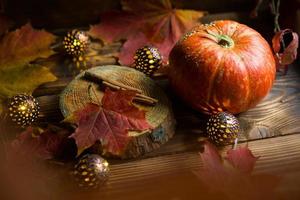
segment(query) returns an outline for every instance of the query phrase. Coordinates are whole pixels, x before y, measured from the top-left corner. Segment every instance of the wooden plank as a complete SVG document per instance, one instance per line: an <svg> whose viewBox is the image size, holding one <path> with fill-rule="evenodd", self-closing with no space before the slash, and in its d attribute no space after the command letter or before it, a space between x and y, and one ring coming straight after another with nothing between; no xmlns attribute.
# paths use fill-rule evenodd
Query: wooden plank
<svg viewBox="0 0 300 200"><path fill-rule="evenodd" d="M288 75L284 76L278 75L272 90L268 96L256 107L238 115L242 129L242 137L240 138L242 141L249 140L253 140L283 135L292 134L296 132L300 132L300 97L300 83L299 72L295 70L297 66L291 67ZM183 152L193 150L195 149L197 138L205 136L205 126L207 117L193 110L180 101L178 97L174 96L168 86L167 81L160 80L156 82L168 93L172 103L177 122L177 130L174 138L160 149L152 153L145 155L151 157L160 155L171 154L175 152ZM51 119L55 121L56 117L60 122L61 116L58 107L58 97L50 96L52 98L47 99L47 89L51 95L55 89L57 92L61 91L64 87L62 83L54 84L53 85L43 86L44 88L38 91L46 92L39 99L42 105L42 113L45 121ZM57 99L56 102L52 99Z"/></svg>
<svg viewBox="0 0 300 200"><path fill-rule="evenodd" d="M197 170L201 170L203 162L196 151L163 156L116 164L111 166L111 175L107 184L99 191L92 193L83 193L77 192L73 195L76 200L84 197L93 199L101 196L101 199L167 199L175 198L190 199L197 196L201 198L199 183L192 171ZM284 192L285 199L296 199L293 197L299 197L299 193L298 186L300 182L300 173L297 172L300 166L300 134L293 135L254 141L248 143L249 147L253 152L255 156L260 156L253 173L258 174L264 173L277 175L282 178L282 182L279 184L277 192ZM223 155L231 147L227 146L220 151ZM185 196L191 192L191 196Z"/></svg>

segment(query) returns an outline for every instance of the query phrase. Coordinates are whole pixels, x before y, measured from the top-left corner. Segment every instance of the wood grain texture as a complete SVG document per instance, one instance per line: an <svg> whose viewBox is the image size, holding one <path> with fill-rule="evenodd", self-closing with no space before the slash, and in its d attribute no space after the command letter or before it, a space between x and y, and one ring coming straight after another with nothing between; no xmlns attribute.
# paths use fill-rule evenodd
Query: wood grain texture
<svg viewBox="0 0 300 200"><path fill-rule="evenodd" d="M202 148L197 139L203 139L206 135L205 131L206 116L198 113L186 106L170 91L166 80L155 81L166 91L173 104L174 112L178 123L175 136L168 142L160 148L139 158L125 161L115 160L110 160L111 166L111 175L108 183L100 191L92 192L68 191L64 185L58 185L60 191L49 191L48 199L96 200L100 199L109 200L128 199L132 200L165 199L177 200L182 199L207 199L200 194L198 181L192 172L194 170L201 170L202 162L197 152ZM270 173L279 175L282 179L276 193L289 200L300 200L299 188L300 180L300 101L300 77L299 64L291 68L287 76L278 76L271 92L258 106L238 116L241 124L243 134L239 141L247 143L255 155L260 157L255 169L255 173ZM66 27L82 26L86 28L89 24L98 22L100 12L113 8L120 8L119 1L106 1L93 0L77 2L66 0L43 1L37 0L26 1L14 0L5 0L5 11L16 20L16 25L24 23L30 19L34 26L48 29L57 28L64 28L58 33L63 36ZM256 1L250 0L244 1L240 0L218 1L214 0L194 1L175 0L179 7L206 10L211 14L202 19L205 23L218 19L231 19L245 22L271 38L272 34L272 17L264 15L270 12L266 3L267 11L263 13L256 19L249 19L248 13L253 7ZM59 78L56 82L45 84L38 88L34 94L38 99L41 105L41 122L58 122L64 119L59 109L59 95L74 77L70 73L74 68L73 64L58 61L49 65ZM120 48L120 43L115 43L111 45L100 45L97 51L102 55L91 60L97 65L116 64L115 52ZM293 16L290 11L296 9L284 1L285 11L280 19L290 22L287 17ZM9 183L5 182L0 187L5 190ZM230 145L219 150L224 154ZM89 6L82 8L90 2ZM299 10L297 16L300 20ZM46 191L50 188L42 188ZM16 192L13 187L12 193ZM300 25L294 22L295 26ZM266 34L266 29L270 34ZM28 180L23 180L27 184Z"/></svg>
<svg viewBox="0 0 300 200"><path fill-rule="evenodd" d="M71 82L68 85L60 95L60 106L63 116L67 117L72 113L84 107L88 103L93 103L101 105L101 100L104 94L105 88L101 87L101 84L88 80L85 76L87 73L101 77L106 80L111 80L117 83L138 89L146 96L155 98L159 101L153 106L148 106L144 104L135 103L135 105L146 111L146 119L153 128L152 132L140 132L130 131L129 134L132 138L126 148L125 153L120 156L123 158L128 158L137 157L158 148L169 140L173 136L175 129L175 122L170 102L162 90L157 86L153 80L135 69L122 66L110 65L101 66L90 69L81 73Z"/></svg>
<svg viewBox="0 0 300 200"><path fill-rule="evenodd" d="M188 152L139 160L111 165L111 175L107 184L98 191L94 192L84 193L77 192L71 197L75 199L80 199L84 198L95 199L99 198L106 199L171 199L176 197L178 199L188 199L205 198L201 193L200 185L193 171L202 169L203 165L202 161L197 151ZM284 199L298 199L300 194L298 188L300 181L300 174L298 170L300 166L300 134L286 136L249 142L248 145L253 152L255 156L260 156L258 161L254 170L254 174L272 174L280 177L281 181L275 191L278 195L284 193ZM224 155L231 146L227 146L219 151ZM198 142L198 148L201 149L201 144ZM291 172L294 172L292 176Z"/></svg>
<svg viewBox="0 0 300 200"><path fill-rule="evenodd" d="M237 116L241 124L242 132L240 139L242 141L249 140L253 140L290 134L300 132L300 97L300 81L299 72L296 65L290 67L288 75L284 76L278 75L271 91L263 101L254 108ZM172 102L177 124L176 136L161 149L154 153L149 154L149 156L153 156L163 154L168 154L174 152L183 152L194 148L197 137L206 137L205 128L207 117L193 110L187 106L176 96L171 91L166 80L157 80L157 82L167 93ZM55 105L51 99L47 99L47 93L45 93L39 99L43 105L42 108L42 113L45 119L54 119L60 114L56 112L58 109L58 104ZM50 91L50 94L53 95L53 90L60 91L64 88L63 83L67 84L68 81L63 81L65 79L61 79L59 83L54 83L42 86L42 91Z"/></svg>
<svg viewBox="0 0 300 200"><path fill-rule="evenodd" d="M201 114L193 110L184 104L178 97L173 94L168 85L168 80L154 80L167 94L172 102L177 125L175 136L160 148L141 157L124 161L112 159L108 159L112 166L112 173L111 178L107 185L98 192L94 193L74 193L71 199L97 199L100 197L104 199L170 199L174 198L189 199L201 194L197 193L198 189L198 182L191 170L201 169L202 164L197 152L201 150L201 146L197 140L202 140L206 138L205 127L207 116ZM300 194L297 187L300 182L300 174L298 170L300 166L299 150L300 138L300 97L300 73L297 64L291 66L287 76L278 75L271 91L267 97L259 104L254 108L237 116L241 124L242 129L241 142L247 142L254 154L261 157L258 162L256 169L256 173L265 172L280 174L283 178L279 191L287 195L287 199L300 199ZM50 119L54 122L60 121L63 116L59 113L58 104L58 95L73 78L63 73L59 73L59 81L41 86L35 93L42 106L42 118L46 121ZM114 52L116 48L107 48L106 53L110 54ZM231 146L227 146L221 150L223 153Z"/></svg>
<svg viewBox="0 0 300 200"><path fill-rule="evenodd" d="M289 75L283 76L278 75L272 90L266 98L256 107L238 116L242 127L242 132L240 140L252 140L289 134L299 132L300 105L299 98L299 69L297 72L297 65L290 67ZM168 94L172 102L176 118L178 124L176 137L167 144L164 148L157 151L157 155L152 153L148 155L151 156L176 152L183 152L194 148L195 144L195 140L199 137L205 137L205 125L207 117L196 112L188 107L176 96L170 91L167 80L155 80ZM57 60L51 65L53 70L59 78L56 82L45 84L40 87L34 92L34 96L41 96L40 100L42 104L42 116L45 121L51 119L52 121L61 120L60 113L58 113L58 106L57 101L52 101L52 97L48 99L47 96L58 95L73 78L64 63ZM93 63L97 65L103 65L108 63L115 64L116 60L112 59L120 47L121 43L115 43L108 45L104 45L94 40L92 52L96 52L95 57L101 57L100 61Z"/></svg>

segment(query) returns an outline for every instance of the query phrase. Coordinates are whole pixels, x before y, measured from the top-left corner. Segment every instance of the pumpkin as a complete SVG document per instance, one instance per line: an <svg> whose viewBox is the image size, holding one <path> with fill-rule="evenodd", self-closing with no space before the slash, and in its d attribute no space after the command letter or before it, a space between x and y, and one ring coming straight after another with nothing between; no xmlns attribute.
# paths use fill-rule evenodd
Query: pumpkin
<svg viewBox="0 0 300 200"><path fill-rule="evenodd" d="M267 94L270 90L274 81L276 72L275 60L269 44L258 32L247 26L234 21L226 20L211 22L213 23L200 25L195 27L181 38L173 48L170 54L169 61L170 63L169 76L170 83L174 91L186 102L199 111L209 114L214 114L219 112L226 111L236 114L247 110L257 105Z"/></svg>

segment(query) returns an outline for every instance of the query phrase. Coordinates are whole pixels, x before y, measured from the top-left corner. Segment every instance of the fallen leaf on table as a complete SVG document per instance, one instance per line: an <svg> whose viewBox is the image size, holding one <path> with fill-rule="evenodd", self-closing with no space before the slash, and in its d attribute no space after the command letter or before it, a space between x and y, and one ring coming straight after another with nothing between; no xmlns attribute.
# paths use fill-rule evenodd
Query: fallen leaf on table
<svg viewBox="0 0 300 200"><path fill-rule="evenodd" d="M152 128L145 118L145 111L140 110L131 103L136 93L132 91L124 91L120 90L115 92L108 89L107 88L102 99L102 106L91 104L86 105L84 108L72 113L74 114L65 121L74 122L79 126L70 137L75 139L78 150L78 155L82 153L82 151L90 147L96 143L94 142L100 141L105 152L115 155L120 155L124 150L130 139L128 135L128 131L143 131Z"/></svg>
<svg viewBox="0 0 300 200"><path fill-rule="evenodd" d="M284 73L286 73L288 69L288 65L294 62L294 61L297 57L298 39L298 34L289 29L285 29L280 31L276 33L275 34L272 40L272 46L274 51L278 69L283 68L284 68Z"/></svg>
<svg viewBox="0 0 300 200"><path fill-rule="evenodd" d="M61 142L61 138L65 139L66 138L64 129L55 128L51 125L44 131L35 127L36 128L31 127L27 129L22 133L12 142L9 140L4 139L0 145L1 153L3 153L2 148L5 149L6 156L0 156L0 160L1 164L0 169L0 173L1 197L7 197L0 199L37 200L44 199L48 197L59 199L58 195L63 184L65 186L69 179L65 164L58 161L48 160L56 156L57 152L62 153L65 144ZM7 135L11 135L11 133L7 133Z"/></svg>
<svg viewBox="0 0 300 200"><path fill-rule="evenodd" d="M31 93L35 88L44 83L54 81L57 79L55 75L51 73L47 67L39 65L29 64L37 58L46 58L54 53L49 46L55 41L55 36L45 31L33 29L30 24L26 24L19 29L8 33L1 38L0 49L0 99L8 98L19 93ZM0 104L0 114L2 107Z"/></svg>
<svg viewBox="0 0 300 200"><path fill-rule="evenodd" d="M227 151L227 155L226 160L236 169L243 173L247 174L251 174L255 166L256 161L260 158L259 157L255 157L252 153L250 149L246 146L244 147L239 147L236 149L230 149Z"/></svg>
<svg viewBox="0 0 300 200"><path fill-rule="evenodd" d="M213 195L217 194L225 199L235 200L236 199L250 200L257 199L255 200L277 199L274 191L279 182L279 178L275 176L266 174L252 174L254 168L258 157L254 156L247 146L243 147L239 147L236 149L227 151L227 156L224 161L215 146L206 141L204 144L204 152L200 154L203 162L204 168L196 172L196 174L203 184L208 189L207 191Z"/></svg>
<svg viewBox="0 0 300 200"><path fill-rule="evenodd" d="M43 130L39 128L35 127L28 127L25 131L20 134L16 139L12 141L11 146L12 153L20 155L20 154L26 156L32 157L36 157L42 159L50 159L57 155L60 151L61 146L67 132L66 131L62 129L60 132L56 132L50 129Z"/></svg>
<svg viewBox="0 0 300 200"><path fill-rule="evenodd" d="M119 55L119 62L124 65L129 65L133 63L133 56L136 50L141 47L147 45L152 45L158 48L163 56L165 64L167 62L170 51L181 35L194 26L205 13L205 12L190 10L185 10L173 8L170 0L153 0L145 1L123 0L121 2L123 10L122 12L111 12L101 15L101 22L97 25L92 26L88 33L93 37L98 38L108 42L114 42L123 39L127 39Z"/></svg>

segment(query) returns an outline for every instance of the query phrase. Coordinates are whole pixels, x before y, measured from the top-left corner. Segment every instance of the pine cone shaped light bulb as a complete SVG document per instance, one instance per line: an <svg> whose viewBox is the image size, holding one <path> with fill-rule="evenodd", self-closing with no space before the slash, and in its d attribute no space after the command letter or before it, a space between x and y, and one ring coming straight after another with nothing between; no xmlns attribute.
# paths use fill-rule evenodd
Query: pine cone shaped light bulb
<svg viewBox="0 0 300 200"><path fill-rule="evenodd" d="M19 125L23 127L30 125L35 122L38 117L40 107L38 103L35 98L31 95L23 94L19 94L11 98L8 107L8 114L12 121Z"/></svg>
<svg viewBox="0 0 300 200"><path fill-rule="evenodd" d="M161 67L162 63L162 57L158 49L154 47L148 46L144 46L144 47L137 49L137 50L134 57L134 62L133 67L138 70L144 73L149 76L150 76L157 70Z"/></svg>
<svg viewBox="0 0 300 200"><path fill-rule="evenodd" d="M67 33L67 34L64 38L63 42L63 46L67 54L68 54L72 56L79 56L83 55L86 51L88 47L89 43L89 38L87 34L85 32L81 31L75 29Z"/></svg>
<svg viewBox="0 0 300 200"><path fill-rule="evenodd" d="M226 112L221 112L219 113L211 116L207 124L207 132L210 140L214 143L218 145L223 145L233 143L236 138L237 138L240 131L240 127L239 122L237 118L231 114Z"/></svg>

